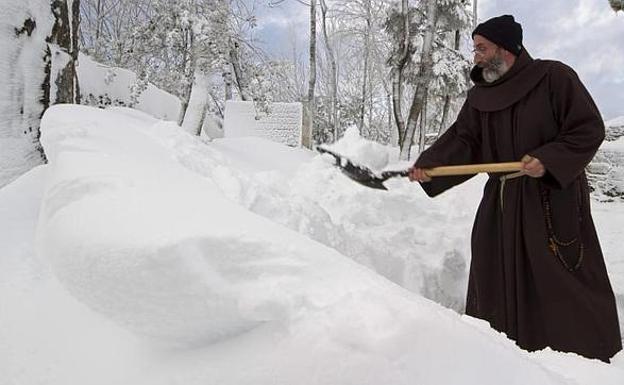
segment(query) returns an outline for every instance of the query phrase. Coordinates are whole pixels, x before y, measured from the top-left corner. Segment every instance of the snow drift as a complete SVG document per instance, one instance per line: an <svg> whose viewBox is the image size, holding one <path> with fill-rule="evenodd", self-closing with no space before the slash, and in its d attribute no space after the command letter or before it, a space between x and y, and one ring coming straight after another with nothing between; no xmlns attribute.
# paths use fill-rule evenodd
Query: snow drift
<svg viewBox="0 0 624 385"><path fill-rule="evenodd" d="M79 317L73 338L90 335L93 328L108 331L113 351L131 358L146 354L139 365L94 367L88 378L97 383L159 384L171 383L276 384L339 384L538 383L542 384L585 383L619 383L623 377L619 367L547 351L531 354L521 351L510 341L481 322L458 314L405 290L336 251L303 235L308 229L303 225L298 232L255 214L238 203L237 187L250 180L228 162L227 141L219 146L200 142L175 126L126 109L104 111L88 107L56 106L47 112L43 121L43 141L51 163L36 175L45 176L37 233L38 259L23 253L13 262L40 265L38 279L21 277L23 284L51 288L47 296L58 304L65 295L52 283L41 284L48 262L62 286L90 309L146 340L141 347L121 329L104 328L96 316L74 311L68 313ZM79 357L50 367L48 361L34 367L52 368L30 374L19 357L28 357L18 346L22 340L8 337L0 352L19 352L1 372L21 381L47 378L46 383L60 384L82 365ZM310 178L313 169L335 172L319 156L290 172L293 182ZM12 202L20 193L0 189L0 212L17 218ZM0 297L13 310L20 310L16 298L28 298L28 290L1 290ZM1 316L11 330L20 330L19 316ZM109 356L95 347L85 361ZM22 189L35 185L28 174L29 182L14 185ZM47 344L34 345L25 351L45 350ZM54 341L54 333L42 333L46 339ZM205 149L201 158L193 146ZM177 349L159 349L162 343ZM52 311L55 305L41 306ZM44 323L38 328L53 328Z"/></svg>
<svg viewBox="0 0 624 385"><path fill-rule="evenodd" d="M120 106L132 107L163 120L176 121L179 117L181 109L181 102L177 97L164 91L149 83L141 93L133 98L133 89L137 83L137 75L133 72L126 69L104 65L93 60L90 56L80 53L77 71L80 83L81 103L102 108Z"/></svg>

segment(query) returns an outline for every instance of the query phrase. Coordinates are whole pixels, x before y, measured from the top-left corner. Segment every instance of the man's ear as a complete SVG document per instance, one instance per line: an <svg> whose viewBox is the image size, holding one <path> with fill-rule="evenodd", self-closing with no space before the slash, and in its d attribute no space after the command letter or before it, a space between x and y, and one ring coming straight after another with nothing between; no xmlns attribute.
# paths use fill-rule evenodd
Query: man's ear
<svg viewBox="0 0 624 385"><path fill-rule="evenodd" d="M508 63L514 63L516 59L516 56L512 53L501 47L502 53L503 51L503 56L504 60Z"/></svg>

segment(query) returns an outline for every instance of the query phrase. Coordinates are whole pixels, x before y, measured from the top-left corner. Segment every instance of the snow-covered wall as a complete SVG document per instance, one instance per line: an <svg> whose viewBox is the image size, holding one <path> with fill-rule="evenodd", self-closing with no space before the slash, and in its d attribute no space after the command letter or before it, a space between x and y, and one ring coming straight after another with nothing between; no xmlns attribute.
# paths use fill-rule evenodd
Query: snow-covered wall
<svg viewBox="0 0 624 385"><path fill-rule="evenodd" d="M134 102L132 95L132 88L136 83L137 77L134 72L120 68L106 66L95 61L87 55L80 54L79 58L78 73L81 95L81 103L104 108L110 106L122 106L135 108L163 120L177 121L180 115L181 103L178 98L150 84L146 88Z"/></svg>
<svg viewBox="0 0 624 385"><path fill-rule="evenodd" d="M294 147L299 146L301 142L302 118L302 103L271 103L269 114L256 110L253 102L239 101L227 101L225 109L224 134L226 138L254 136L267 139Z"/></svg>

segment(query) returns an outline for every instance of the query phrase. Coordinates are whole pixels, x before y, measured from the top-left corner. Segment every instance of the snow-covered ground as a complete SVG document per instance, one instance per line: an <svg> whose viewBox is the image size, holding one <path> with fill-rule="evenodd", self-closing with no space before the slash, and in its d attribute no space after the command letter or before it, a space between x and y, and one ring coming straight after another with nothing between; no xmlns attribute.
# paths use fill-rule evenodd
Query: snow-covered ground
<svg viewBox="0 0 624 385"><path fill-rule="evenodd" d="M209 142L190 136L175 125L129 109L102 110L81 106L55 106L44 115L42 139L50 164L36 168L0 190L0 384L452 384L621 384L624 379L624 353L617 354L612 365L550 350L528 354L484 323L440 306L462 311L469 257L469 231L484 180L478 177L432 201L417 186L401 179L388 182L389 191L369 190L346 179L322 156L255 138L220 139ZM596 203L593 208L621 312L624 307L624 257L619 248L624 210L622 203ZM337 147L342 151L378 169L386 166L392 155L351 133Z"/></svg>

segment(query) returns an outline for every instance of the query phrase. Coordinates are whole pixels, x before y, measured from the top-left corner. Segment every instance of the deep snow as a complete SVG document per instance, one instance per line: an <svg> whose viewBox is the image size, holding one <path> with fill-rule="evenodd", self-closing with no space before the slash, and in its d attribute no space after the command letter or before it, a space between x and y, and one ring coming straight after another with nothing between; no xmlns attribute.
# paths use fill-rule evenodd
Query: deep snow
<svg viewBox="0 0 624 385"><path fill-rule="evenodd" d="M173 123L159 121L139 112L123 109L102 110L76 106L55 106L45 114L42 139L51 164L37 168L0 190L0 221L7 230L0 233L0 384L350 384L531 383L620 384L624 378L624 353L619 354L611 365L549 350L528 354L481 321L462 316L422 297L428 297L460 311L463 306L470 225L480 194L482 179L476 178L435 200L429 200L418 187L403 180L390 180L388 192L367 189L348 180L322 156L253 138L225 139L207 142L188 135ZM613 284L621 305L624 288L624 259L619 254L621 204L597 204L594 211ZM387 159L366 157L381 150L353 134L336 147L379 168L388 167Z"/></svg>

